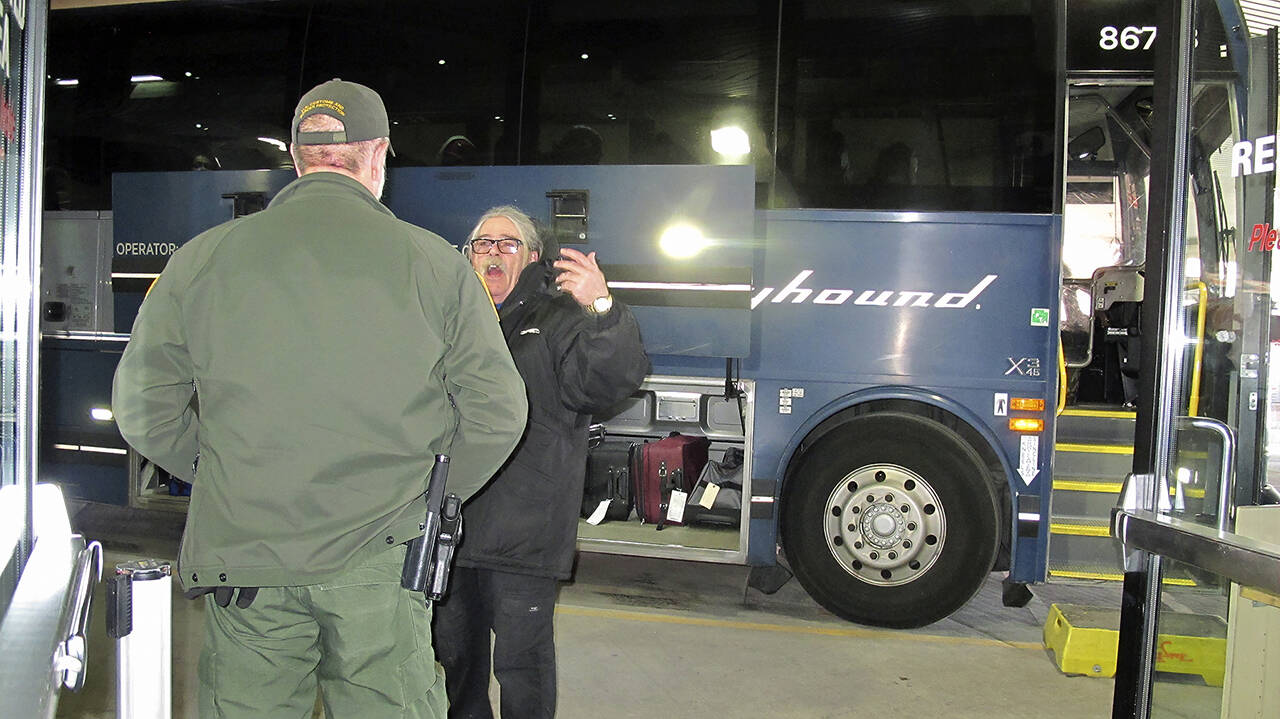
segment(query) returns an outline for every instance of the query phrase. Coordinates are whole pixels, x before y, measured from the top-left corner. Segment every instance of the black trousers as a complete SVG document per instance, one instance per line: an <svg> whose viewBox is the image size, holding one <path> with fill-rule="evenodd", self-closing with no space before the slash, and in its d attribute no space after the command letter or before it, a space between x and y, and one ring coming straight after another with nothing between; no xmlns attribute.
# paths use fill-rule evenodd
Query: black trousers
<svg viewBox="0 0 1280 719"><path fill-rule="evenodd" d="M556 579L457 566L452 572L447 599L435 605L433 631L436 655L445 670L450 719L489 719L493 716L489 699L490 658L490 630L493 634L492 671L500 686L502 719L553 718L556 705L556 674L553 623L557 586Z"/></svg>

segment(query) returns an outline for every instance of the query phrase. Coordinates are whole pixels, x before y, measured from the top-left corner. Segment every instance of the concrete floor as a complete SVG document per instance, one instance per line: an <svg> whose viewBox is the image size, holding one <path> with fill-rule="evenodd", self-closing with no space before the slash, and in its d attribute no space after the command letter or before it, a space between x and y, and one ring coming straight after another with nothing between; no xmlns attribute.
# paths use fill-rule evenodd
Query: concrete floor
<svg viewBox="0 0 1280 719"><path fill-rule="evenodd" d="M999 576L995 574L968 605L948 619L919 630L879 630L849 624L818 607L794 580L769 597L746 587L746 567L582 554L575 582L562 587L556 617L560 702L558 716L564 719L595 717L869 717L902 716L1078 718L1110 716L1112 680L1060 674L1040 637L1051 602L1118 606L1117 585L1044 585L1026 608L1001 608ZM107 566L139 557L174 558L181 519L87 505L76 514L73 526L107 548ZM61 696L57 717L115 718L115 649L105 632L99 608L90 639L91 663L85 691ZM181 599L175 583L173 633L173 717L194 717L195 671L202 638L202 604ZM1216 716L1217 690L1194 682L1179 682L1157 690L1157 716Z"/></svg>

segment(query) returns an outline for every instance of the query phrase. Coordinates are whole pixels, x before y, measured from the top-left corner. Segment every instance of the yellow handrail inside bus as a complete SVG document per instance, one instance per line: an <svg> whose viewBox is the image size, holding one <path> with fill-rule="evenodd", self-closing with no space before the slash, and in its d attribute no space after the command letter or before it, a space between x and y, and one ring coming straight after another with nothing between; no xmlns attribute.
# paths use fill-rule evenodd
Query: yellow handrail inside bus
<svg viewBox="0 0 1280 719"><path fill-rule="evenodd" d="M1067 383L1065 359L1064 351L1060 334L1059 338L1057 358L1058 370L1058 399L1055 416L1061 415L1065 408L1067 396Z"/></svg>
<svg viewBox="0 0 1280 719"><path fill-rule="evenodd" d="M1188 416L1198 416L1203 360L1207 310L1207 288L1204 282L1198 281L1187 287L1197 291L1198 303L1195 344L1192 372L1192 378L1188 412ZM1061 415L1065 408L1067 395L1066 367L1064 351L1060 337L1057 356L1058 364L1058 400L1055 415Z"/></svg>
<svg viewBox="0 0 1280 719"><path fill-rule="evenodd" d="M1207 289L1205 283L1197 281L1187 289L1196 289L1198 293L1198 309L1196 327L1196 340L1193 363L1188 415L1193 417L1198 415L1198 407L1200 399L1200 392L1204 347L1204 339L1206 323L1207 303Z"/></svg>

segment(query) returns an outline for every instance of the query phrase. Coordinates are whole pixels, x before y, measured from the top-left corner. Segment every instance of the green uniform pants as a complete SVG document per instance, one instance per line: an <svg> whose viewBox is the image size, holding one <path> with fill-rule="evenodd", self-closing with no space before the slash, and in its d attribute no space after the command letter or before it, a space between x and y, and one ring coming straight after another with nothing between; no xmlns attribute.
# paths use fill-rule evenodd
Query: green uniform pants
<svg viewBox="0 0 1280 719"><path fill-rule="evenodd" d="M310 719L319 685L328 719L446 719L447 703L442 667L435 662L431 639L431 607L422 593L405 590L399 584L405 549L403 545L383 551L367 563L322 584L293 587L263 587L249 608L220 607L206 594L206 637L199 665L201 719Z"/></svg>

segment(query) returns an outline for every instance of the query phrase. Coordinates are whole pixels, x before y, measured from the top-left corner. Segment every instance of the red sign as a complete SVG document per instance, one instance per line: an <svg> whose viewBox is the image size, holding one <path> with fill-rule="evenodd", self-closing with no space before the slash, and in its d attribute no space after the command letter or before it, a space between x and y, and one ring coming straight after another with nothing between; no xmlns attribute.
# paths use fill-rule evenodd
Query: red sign
<svg viewBox="0 0 1280 719"><path fill-rule="evenodd" d="M1248 248L1249 251L1259 250L1260 251L1271 251L1275 249L1277 242L1277 230L1272 228L1266 223L1253 225Z"/></svg>

